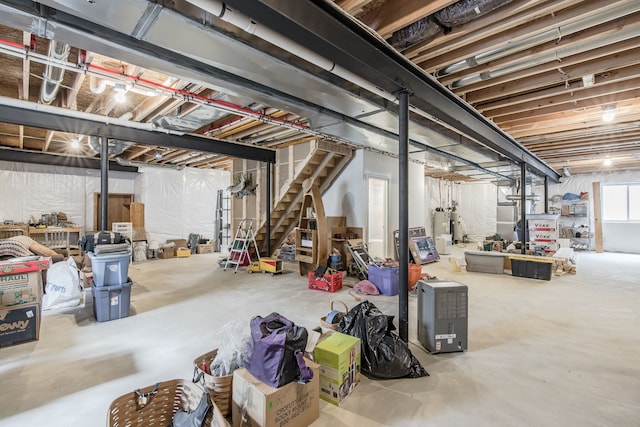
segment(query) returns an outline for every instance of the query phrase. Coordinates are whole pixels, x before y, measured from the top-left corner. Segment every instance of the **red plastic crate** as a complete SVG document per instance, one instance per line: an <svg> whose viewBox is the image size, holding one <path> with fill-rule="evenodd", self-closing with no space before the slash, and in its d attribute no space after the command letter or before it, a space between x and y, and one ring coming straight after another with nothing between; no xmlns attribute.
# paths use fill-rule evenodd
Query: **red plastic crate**
<svg viewBox="0 0 640 427"><path fill-rule="evenodd" d="M335 292L342 288L342 272L338 271L334 271L331 275L325 274L320 278L315 277L315 272L308 272L308 285L309 289L319 290L327 292Z"/></svg>

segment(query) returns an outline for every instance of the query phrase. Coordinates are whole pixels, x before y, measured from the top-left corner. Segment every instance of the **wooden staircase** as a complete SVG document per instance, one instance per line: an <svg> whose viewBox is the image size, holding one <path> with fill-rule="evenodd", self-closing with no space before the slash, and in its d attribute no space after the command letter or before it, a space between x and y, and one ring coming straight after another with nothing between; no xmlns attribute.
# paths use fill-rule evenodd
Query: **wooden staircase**
<svg viewBox="0 0 640 427"><path fill-rule="evenodd" d="M307 179L311 179L315 183L319 185L321 193L324 193L350 160L353 154L353 148L326 141L318 141L304 161L304 165L293 179L289 183L288 188L274 205L271 213L270 248L272 253L281 246L285 239L298 223L303 197L302 183ZM261 253L266 253L266 221L263 221L254 235Z"/></svg>

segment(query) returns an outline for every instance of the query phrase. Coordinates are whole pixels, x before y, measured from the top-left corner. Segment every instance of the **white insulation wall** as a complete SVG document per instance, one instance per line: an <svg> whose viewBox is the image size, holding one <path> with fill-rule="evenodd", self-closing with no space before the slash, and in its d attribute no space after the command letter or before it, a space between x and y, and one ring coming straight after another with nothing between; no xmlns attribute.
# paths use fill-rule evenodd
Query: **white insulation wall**
<svg viewBox="0 0 640 427"><path fill-rule="evenodd" d="M145 227L148 240L156 240L163 243L167 239L187 238L190 233L197 233L208 239L214 239L214 232L215 214L218 190L223 190L230 185L230 173L226 171L189 168L178 170L164 169L149 167L140 167L138 176L135 181L135 200L145 204Z"/></svg>
<svg viewBox="0 0 640 427"><path fill-rule="evenodd" d="M230 173L225 171L186 168L181 171L154 167L141 167L138 174L109 171L109 192L134 194L135 201L145 203L145 227L148 240L164 241L173 238L187 238L189 233L198 233L209 239L214 238L214 227L217 191L226 189L230 182ZM100 172L95 170L0 162L0 220L13 220L17 222L27 222L32 214L37 221L43 213L60 212L66 213L70 221L78 224L86 230L94 230L94 193L100 193Z"/></svg>
<svg viewBox="0 0 640 427"><path fill-rule="evenodd" d="M484 182L472 183L466 183L456 184L454 188L455 197L454 198L458 203L457 211L459 215L463 232L461 233L467 235L469 240L477 242L485 239L485 237L494 235L496 233L497 213L497 188L495 184Z"/></svg>
<svg viewBox="0 0 640 427"><path fill-rule="evenodd" d="M100 172L95 170L20 163L0 162L0 219L27 223L32 215L37 222L43 213L62 212L66 214L70 222L76 223L86 229L93 229L93 216L94 192L100 192ZM135 173L110 172L109 177L109 185L111 193L133 193Z"/></svg>

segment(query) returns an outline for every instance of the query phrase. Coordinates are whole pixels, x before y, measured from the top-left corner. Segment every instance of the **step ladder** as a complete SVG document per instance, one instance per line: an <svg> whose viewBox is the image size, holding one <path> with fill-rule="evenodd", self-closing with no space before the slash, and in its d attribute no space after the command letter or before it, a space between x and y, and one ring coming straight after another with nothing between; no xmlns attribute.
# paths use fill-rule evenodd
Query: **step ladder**
<svg viewBox="0 0 640 427"><path fill-rule="evenodd" d="M260 258L259 252L255 238L254 231L252 225L252 219L243 219L240 222L233 240L230 246L230 252L223 270L224 272L230 266L235 266L234 273L236 273L239 266L242 262L244 258L248 259L250 264L252 262L250 253L251 245L252 243L255 250L258 262Z"/></svg>

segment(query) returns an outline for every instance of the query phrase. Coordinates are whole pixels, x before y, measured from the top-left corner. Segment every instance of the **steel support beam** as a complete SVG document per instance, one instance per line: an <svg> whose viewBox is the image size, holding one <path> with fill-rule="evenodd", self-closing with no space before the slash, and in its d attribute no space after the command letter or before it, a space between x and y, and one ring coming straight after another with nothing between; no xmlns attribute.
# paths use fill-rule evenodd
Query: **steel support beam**
<svg viewBox="0 0 640 427"><path fill-rule="evenodd" d="M98 115L84 114L80 117L76 116L77 112L50 106L44 107L38 104L17 101L0 97L0 122L10 123L63 132L92 136L103 136L108 138L158 146L190 150L223 155L252 160L275 163L275 150L242 145L214 139L185 134L169 133L149 130L118 124L116 120Z"/></svg>
<svg viewBox="0 0 640 427"><path fill-rule="evenodd" d="M266 162L266 167L266 256L271 256L271 247L270 243L271 233L271 223L270 225L271 217L271 208L272 210L271 201L271 163Z"/></svg>
<svg viewBox="0 0 640 427"><path fill-rule="evenodd" d="M526 219L526 176L527 164L523 162L520 166L521 166L520 191L521 221L521 253L526 255L526 248L528 241L527 237L527 233L528 229Z"/></svg>
<svg viewBox="0 0 640 427"><path fill-rule="evenodd" d="M385 91L393 94L405 89L412 94L412 105L512 160L527 163L530 169L557 182L560 176L557 172L485 118L478 112L416 66L388 44L331 3L319 0L298 0L294 2L287 0L225 0L226 4L249 16L261 25L266 26L326 58L330 58L337 64Z"/></svg>
<svg viewBox="0 0 640 427"><path fill-rule="evenodd" d="M108 149L108 141L106 137L102 136L99 138L100 142L100 153L101 175L101 218L100 231L108 231L108 203L109 199L108 195L109 191L108 178L108 160L109 156Z"/></svg>
<svg viewBox="0 0 640 427"><path fill-rule="evenodd" d="M37 164L87 169L94 169L99 170L101 167L100 159L96 158L79 157L58 155L48 153L7 149L0 149L0 160L12 162ZM109 161L109 169L113 171L138 173L138 168L130 166L123 166L113 161Z"/></svg>
<svg viewBox="0 0 640 427"><path fill-rule="evenodd" d="M409 105L409 94L405 91L399 92L399 235L398 237L399 243L399 336L404 342L408 342L408 270L409 258L408 253L409 249L408 238L408 154L409 148L408 127Z"/></svg>

